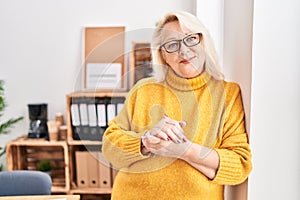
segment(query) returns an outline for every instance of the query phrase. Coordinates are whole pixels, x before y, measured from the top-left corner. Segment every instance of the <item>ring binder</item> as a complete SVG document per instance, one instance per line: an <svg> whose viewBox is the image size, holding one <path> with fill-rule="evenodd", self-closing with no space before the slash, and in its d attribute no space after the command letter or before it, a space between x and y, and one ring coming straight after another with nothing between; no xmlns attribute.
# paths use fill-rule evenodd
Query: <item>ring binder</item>
<svg viewBox="0 0 300 200"><path fill-rule="evenodd" d="M108 126L109 121L111 121L121 110L124 104L125 97L72 97L70 106L71 118L72 136L74 140L94 140L101 141L103 134L105 130Z"/></svg>

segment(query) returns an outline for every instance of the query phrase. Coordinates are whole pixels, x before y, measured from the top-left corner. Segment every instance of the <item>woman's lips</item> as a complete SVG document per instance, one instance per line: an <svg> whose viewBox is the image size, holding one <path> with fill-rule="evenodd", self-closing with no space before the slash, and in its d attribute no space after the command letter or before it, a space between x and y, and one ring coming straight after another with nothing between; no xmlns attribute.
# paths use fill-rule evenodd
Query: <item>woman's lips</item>
<svg viewBox="0 0 300 200"><path fill-rule="evenodd" d="M191 61L192 60L196 57L191 57L193 58L185 59L181 60L180 63L185 64L189 64Z"/></svg>

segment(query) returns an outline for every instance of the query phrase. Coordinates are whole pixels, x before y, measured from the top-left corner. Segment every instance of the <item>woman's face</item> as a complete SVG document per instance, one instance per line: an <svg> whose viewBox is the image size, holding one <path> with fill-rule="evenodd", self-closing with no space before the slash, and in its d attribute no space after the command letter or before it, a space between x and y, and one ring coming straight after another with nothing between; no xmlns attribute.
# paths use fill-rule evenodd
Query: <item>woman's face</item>
<svg viewBox="0 0 300 200"><path fill-rule="evenodd" d="M204 51L202 47L201 42L193 47L187 47L181 40L179 47L180 47L178 51L172 53L168 53L164 47L162 47L162 55L166 62L175 72L178 75L185 78L192 78L197 76L202 73L203 69L204 69L205 55ZM164 25L162 32L162 44L174 40L180 40L193 33L191 32L186 32L182 30L180 26L178 21L174 21L168 23ZM175 46L173 43L171 45ZM168 45L169 47L173 46Z"/></svg>

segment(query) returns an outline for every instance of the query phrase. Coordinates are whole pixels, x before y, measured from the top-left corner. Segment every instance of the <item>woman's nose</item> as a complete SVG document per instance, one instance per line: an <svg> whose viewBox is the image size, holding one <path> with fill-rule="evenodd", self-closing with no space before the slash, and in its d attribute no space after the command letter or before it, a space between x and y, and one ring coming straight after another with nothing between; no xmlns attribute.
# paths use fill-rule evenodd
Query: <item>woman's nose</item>
<svg viewBox="0 0 300 200"><path fill-rule="evenodd" d="M186 44L181 43L179 51L179 53L181 56L185 55L190 52L190 48L185 45Z"/></svg>

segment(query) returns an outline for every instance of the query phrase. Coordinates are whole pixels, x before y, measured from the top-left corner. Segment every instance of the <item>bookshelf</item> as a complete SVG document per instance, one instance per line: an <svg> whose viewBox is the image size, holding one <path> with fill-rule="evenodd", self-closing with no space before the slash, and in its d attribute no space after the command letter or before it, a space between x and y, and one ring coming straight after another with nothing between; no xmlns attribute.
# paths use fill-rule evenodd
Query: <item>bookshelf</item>
<svg viewBox="0 0 300 200"><path fill-rule="evenodd" d="M81 91L68 94L67 94L66 98L67 114L67 121L68 127L67 140L69 149L70 171L70 193L75 194L110 194L112 189L112 184L108 187L80 187L78 184L78 159L75 153L82 152L88 152L92 153L97 152L101 152L102 141L97 139L93 140L89 140L78 138L79 137L74 138L74 119L72 119L74 110L71 109L73 104L90 104L88 105L94 107L95 112L93 112L94 116L89 116L93 113L88 113L88 119L92 119L92 118L96 120L96 125L92 127L96 129L98 135L99 133L99 128L104 130L100 132L102 134L106 127L109 120L108 118L108 114L104 115L106 119L104 126L99 126L100 117L104 116L99 113L98 105L105 105L105 111L103 112L108 112L108 105L115 105L114 116L117 114L117 103L123 103L127 94L126 92L122 92L116 93L106 91L100 92ZM80 116L82 115L82 110L79 108L87 108L86 106L82 107L78 105L77 110ZM110 171L111 183L113 183L114 171L112 168ZM79 126L90 126L88 125L79 123ZM83 117L78 117L80 119ZM99 137L102 139L102 136Z"/></svg>

